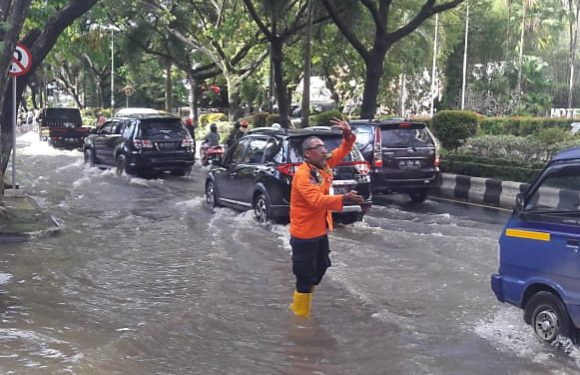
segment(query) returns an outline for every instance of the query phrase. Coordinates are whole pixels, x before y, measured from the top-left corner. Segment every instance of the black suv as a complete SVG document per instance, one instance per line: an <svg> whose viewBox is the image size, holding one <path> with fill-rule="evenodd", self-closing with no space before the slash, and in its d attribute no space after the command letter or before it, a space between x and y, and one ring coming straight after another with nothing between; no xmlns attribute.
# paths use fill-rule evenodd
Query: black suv
<svg viewBox="0 0 580 375"><path fill-rule="evenodd" d="M329 151L338 147L342 141L342 133L333 131L328 128L320 128L289 131L283 129L259 128L250 132L229 148L223 158L212 165L206 181L206 201L211 206L226 205L239 210L253 209L257 220L263 223L268 220L286 222L289 216L290 193L292 178L297 167L303 162L301 147L302 143L307 137L315 135L324 141ZM352 150L339 165L334 168L334 192L340 194L354 188L366 199L362 205L346 206L341 214L336 214L337 220L347 224L360 220L372 205L370 187L369 165L357 149L354 145Z"/></svg>
<svg viewBox="0 0 580 375"><path fill-rule="evenodd" d="M353 131L357 136L357 145L365 158L371 165L372 190L373 194L397 193L408 193L413 202L421 203L426 199L429 188L436 184L440 175L438 143L436 139L427 127L425 123L402 120L352 120L351 124Z"/></svg>
<svg viewBox="0 0 580 375"><path fill-rule="evenodd" d="M159 114L141 115L128 117L114 117L106 121L102 127L93 130L92 134L86 138L83 149L85 161L91 165L108 168L115 167L118 175L125 173L148 177L167 171L180 176L190 173L194 163L195 143L189 133L178 118L168 115Z"/></svg>

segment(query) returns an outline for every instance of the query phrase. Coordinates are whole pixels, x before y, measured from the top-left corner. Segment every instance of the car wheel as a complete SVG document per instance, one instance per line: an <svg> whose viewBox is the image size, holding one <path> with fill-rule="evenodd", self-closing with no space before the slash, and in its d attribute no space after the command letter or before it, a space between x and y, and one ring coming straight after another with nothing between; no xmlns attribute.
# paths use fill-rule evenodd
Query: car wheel
<svg viewBox="0 0 580 375"><path fill-rule="evenodd" d="M179 170L175 170L171 171L171 174L175 176L183 176L188 175L191 173L192 169L191 167L189 167Z"/></svg>
<svg viewBox="0 0 580 375"><path fill-rule="evenodd" d="M123 155L121 154L117 156L115 165L116 169L116 174L119 176L124 175L122 174L126 173L126 157Z"/></svg>
<svg viewBox="0 0 580 375"><path fill-rule="evenodd" d="M346 213L342 214L338 217L338 221L346 225L354 223L358 221L362 221L364 214L362 213L352 212L350 213Z"/></svg>
<svg viewBox="0 0 580 375"><path fill-rule="evenodd" d="M264 223L268 222L271 218L270 205L268 197L265 194L261 193L254 199L254 215L256 219L259 223Z"/></svg>
<svg viewBox="0 0 580 375"><path fill-rule="evenodd" d="M84 150L84 163L90 165L91 168L92 166L93 168L94 164L92 161L91 154L91 150L87 148L87 149Z"/></svg>
<svg viewBox="0 0 580 375"><path fill-rule="evenodd" d="M206 203L207 203L209 207L213 208L215 207L219 207L219 200L215 186L214 182L209 180L206 184Z"/></svg>
<svg viewBox="0 0 580 375"><path fill-rule="evenodd" d="M427 191L425 190L420 190L416 191L413 191L408 193L410 198L413 203L422 203L426 200L427 196Z"/></svg>
<svg viewBox="0 0 580 375"><path fill-rule="evenodd" d="M558 335L570 337L571 331L571 325L569 317L565 307L560 298L550 292L542 291L533 295L526 305L525 310L525 314L529 314L530 318L530 322L534 330L536 336L541 342L550 343L557 339Z"/></svg>

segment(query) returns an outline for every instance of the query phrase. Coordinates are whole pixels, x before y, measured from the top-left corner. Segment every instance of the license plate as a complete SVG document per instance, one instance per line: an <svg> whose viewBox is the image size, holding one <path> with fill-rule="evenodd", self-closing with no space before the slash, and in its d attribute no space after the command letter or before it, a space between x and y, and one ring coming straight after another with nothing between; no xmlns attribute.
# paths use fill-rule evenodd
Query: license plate
<svg viewBox="0 0 580 375"><path fill-rule="evenodd" d="M159 150L163 150L172 149L174 148L174 142L157 142L157 147Z"/></svg>
<svg viewBox="0 0 580 375"><path fill-rule="evenodd" d="M399 161L399 167L402 169L419 169L421 166L421 161L419 160L401 160L403 161Z"/></svg>

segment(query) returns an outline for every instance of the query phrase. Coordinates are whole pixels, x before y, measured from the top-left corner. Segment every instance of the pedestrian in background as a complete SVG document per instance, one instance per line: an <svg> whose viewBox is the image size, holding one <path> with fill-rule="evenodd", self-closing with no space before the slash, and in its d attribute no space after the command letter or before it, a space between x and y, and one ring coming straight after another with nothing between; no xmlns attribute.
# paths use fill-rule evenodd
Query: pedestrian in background
<svg viewBox="0 0 580 375"><path fill-rule="evenodd" d="M354 190L342 195L330 195L330 189L333 179L333 168L349 153L356 139L347 121L334 118L331 123L342 130L343 140L340 146L331 153L327 153L326 145L320 138L313 136L306 139L302 145L304 161L298 168L293 178L291 191L290 208L290 228L292 252L293 272L296 278L296 288L290 308L296 316L309 317L311 305L313 288L320 283L327 269L331 266L328 233L333 230L332 211L340 212L346 202L358 204L363 203L363 197L357 194Z"/></svg>

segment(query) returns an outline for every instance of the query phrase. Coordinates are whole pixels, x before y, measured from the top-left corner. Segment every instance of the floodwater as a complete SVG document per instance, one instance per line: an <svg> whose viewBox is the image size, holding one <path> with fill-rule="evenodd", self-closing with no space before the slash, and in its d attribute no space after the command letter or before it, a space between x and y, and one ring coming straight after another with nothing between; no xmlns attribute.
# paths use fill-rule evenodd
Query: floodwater
<svg viewBox="0 0 580 375"><path fill-rule="evenodd" d="M311 320L295 319L288 309L293 290L287 225L258 226L250 212L240 213L224 208L209 210L202 199L206 169L195 167L190 177L165 176L149 181L84 166L81 152L55 150L40 142L32 131L19 138L17 179L21 186L62 224L61 234L22 243L0 245L0 373L5 374L506 374L577 374L580 355L576 348L541 345L523 321L521 310L498 303L490 290L489 277L497 269L497 239L507 216L505 212L465 206L433 199L420 206L409 205L404 198L380 198L363 222L339 227L331 237L333 266L314 295Z"/></svg>

